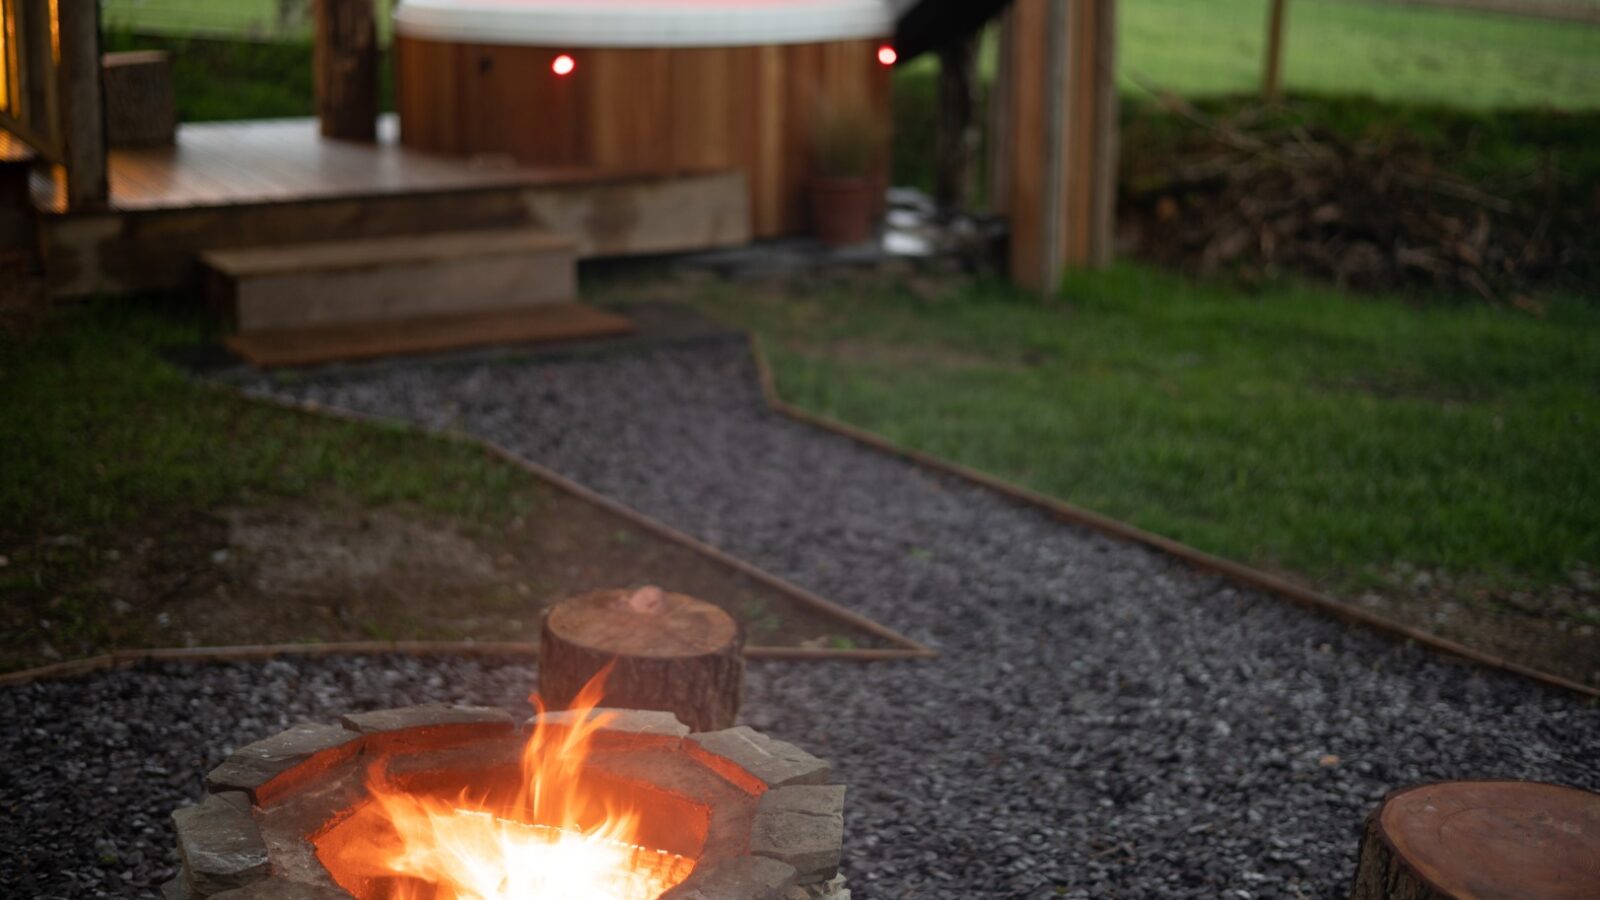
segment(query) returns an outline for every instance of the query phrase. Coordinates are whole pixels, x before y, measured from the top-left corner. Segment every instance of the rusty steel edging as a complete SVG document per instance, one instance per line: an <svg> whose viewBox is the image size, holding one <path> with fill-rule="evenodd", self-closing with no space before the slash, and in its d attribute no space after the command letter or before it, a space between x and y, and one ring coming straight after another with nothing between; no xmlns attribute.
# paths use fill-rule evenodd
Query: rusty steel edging
<svg viewBox="0 0 1600 900"><path fill-rule="evenodd" d="M282 658L317 658L335 655L362 656L391 655L485 657L525 657L531 661L538 657L538 644L530 642L416 641L362 641L123 650L0 674L0 688L20 685L42 680L53 680L159 662L214 663L250 662ZM899 649L841 649L769 646L747 646L742 653L747 660L872 662L930 658L928 653Z"/></svg>
<svg viewBox="0 0 1600 900"><path fill-rule="evenodd" d="M992 475L915 449L903 447L871 432L795 407L781 398L759 337L750 332L745 332L764 400L770 410L794 421L825 430L931 470L972 482L1018 503L1038 509L1059 520L1091 529L1122 541L1142 545L1239 584L1272 594L1346 623L1364 627L1395 639L1414 641L1433 650L1491 668L1497 669L1600 701L1600 689L1452 641L1349 604L1267 572L1205 552L1166 537L1003 480Z"/></svg>

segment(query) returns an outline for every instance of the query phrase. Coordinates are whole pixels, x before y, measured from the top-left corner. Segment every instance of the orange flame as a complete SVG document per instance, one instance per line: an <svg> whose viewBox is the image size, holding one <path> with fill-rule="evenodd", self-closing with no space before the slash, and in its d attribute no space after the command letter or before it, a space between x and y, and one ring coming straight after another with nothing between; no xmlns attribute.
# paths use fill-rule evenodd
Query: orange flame
<svg viewBox="0 0 1600 900"><path fill-rule="evenodd" d="M684 880L693 869L693 860L636 845L640 817L636 810L606 808L604 820L585 829L580 823L585 811L594 805L584 789L583 770L595 734L615 716L608 713L595 714L609 666L588 682L571 707L578 715L572 727L546 726L542 700L531 697L541 716L521 758L522 779L515 800L492 809L463 795L455 803L390 787L377 772L369 781L369 791L399 838L398 848L378 862L380 870L406 878L396 900L652 900Z"/></svg>

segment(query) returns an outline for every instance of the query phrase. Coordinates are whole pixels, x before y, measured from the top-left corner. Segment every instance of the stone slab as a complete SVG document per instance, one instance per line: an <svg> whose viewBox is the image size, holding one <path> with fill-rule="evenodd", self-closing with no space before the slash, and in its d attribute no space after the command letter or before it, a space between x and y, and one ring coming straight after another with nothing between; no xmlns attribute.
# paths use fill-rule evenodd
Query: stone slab
<svg viewBox="0 0 1600 900"><path fill-rule="evenodd" d="M662 896L661 900L779 900L795 883L797 873L794 867L774 859L745 856L727 860L697 871L685 882Z"/></svg>
<svg viewBox="0 0 1600 900"><path fill-rule="evenodd" d="M206 776L207 790L214 791L246 790L257 804L262 804L288 786L347 759L361 748L360 734L335 725L304 723L281 733L241 748Z"/></svg>
<svg viewBox="0 0 1600 900"><path fill-rule="evenodd" d="M441 749L467 742L494 738L514 732L517 727L510 713L504 709L430 704L412 707L381 710L344 716L339 720L346 729L363 734L369 752L390 753L411 753Z"/></svg>
<svg viewBox="0 0 1600 900"><path fill-rule="evenodd" d="M594 735L595 747L623 747L646 746L678 747L689 732L688 726L679 721L671 712L648 710L633 710L598 708L587 715L604 715L608 720ZM586 715L572 710L545 712L541 720L548 726L566 728L585 719ZM536 716L527 722L531 729L541 718Z"/></svg>
<svg viewBox="0 0 1600 900"><path fill-rule="evenodd" d="M350 900L350 894L342 890L292 881L281 878L270 878L255 883L247 887L214 895L213 900Z"/></svg>
<svg viewBox="0 0 1600 900"><path fill-rule="evenodd" d="M177 834L177 842L191 898L206 898L221 892L242 887L267 876L269 869L268 851L254 820L249 795L240 790L209 794L200 804L176 810L172 816Z"/></svg>
<svg viewBox="0 0 1600 900"><path fill-rule="evenodd" d="M821 785L828 781L831 771L829 763L791 744L773 739L745 725L725 730L691 735L686 739L696 757L723 776L751 793L759 794L769 789L791 785Z"/></svg>
<svg viewBox="0 0 1600 900"><path fill-rule="evenodd" d="M844 825L843 817L845 790L844 785L793 785L772 790L761 797L751 831L750 850L752 854L776 859L795 867L799 874L795 883L810 884L825 881L837 875L841 855Z"/></svg>
<svg viewBox="0 0 1600 900"><path fill-rule="evenodd" d="M427 704L417 706L352 714L341 717L340 722L346 729L366 734L385 733L411 729L447 725L485 725L498 730L510 730L513 726L513 717L504 708L453 706L441 704Z"/></svg>

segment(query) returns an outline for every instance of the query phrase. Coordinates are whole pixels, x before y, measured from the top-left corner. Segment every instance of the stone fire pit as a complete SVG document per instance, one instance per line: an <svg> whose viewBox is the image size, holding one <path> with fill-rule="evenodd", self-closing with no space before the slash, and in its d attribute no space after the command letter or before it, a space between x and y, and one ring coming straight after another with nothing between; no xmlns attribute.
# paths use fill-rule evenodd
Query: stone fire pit
<svg viewBox="0 0 1600 900"><path fill-rule="evenodd" d="M492 793L509 789L520 776L518 762L535 718L521 726L501 709L425 706L348 715L335 725L305 724L240 749L207 776L208 797L174 813L182 871L167 887L168 898L225 898L229 900L310 900L387 898L394 884L353 874L345 862L373 832L368 777L380 764L389 782L417 795L455 797L465 788ZM583 773L584 781L639 810L639 845L695 861L692 875L662 896L671 900L849 900L839 868L845 786L829 784L829 763L746 727L693 734L668 712L600 710L617 716L596 734ZM569 728L582 713L553 711L542 718L547 727Z"/></svg>

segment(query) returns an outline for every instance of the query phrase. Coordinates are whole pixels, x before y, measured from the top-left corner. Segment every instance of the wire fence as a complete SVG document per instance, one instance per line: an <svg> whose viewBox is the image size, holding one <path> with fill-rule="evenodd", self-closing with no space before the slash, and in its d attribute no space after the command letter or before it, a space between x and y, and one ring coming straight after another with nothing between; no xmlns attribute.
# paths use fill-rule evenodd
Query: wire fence
<svg viewBox="0 0 1600 900"><path fill-rule="evenodd" d="M1281 80L1286 91L1366 95L1385 100L1484 109L1523 107L1587 110L1600 109L1600 0L1287 0ZM1193 96L1258 92L1262 88L1271 0L1123 0L1119 5L1119 76L1125 90L1155 89ZM311 0L102 0L106 27L147 34L259 41L309 41ZM380 37L388 42L391 0L378 0Z"/></svg>

